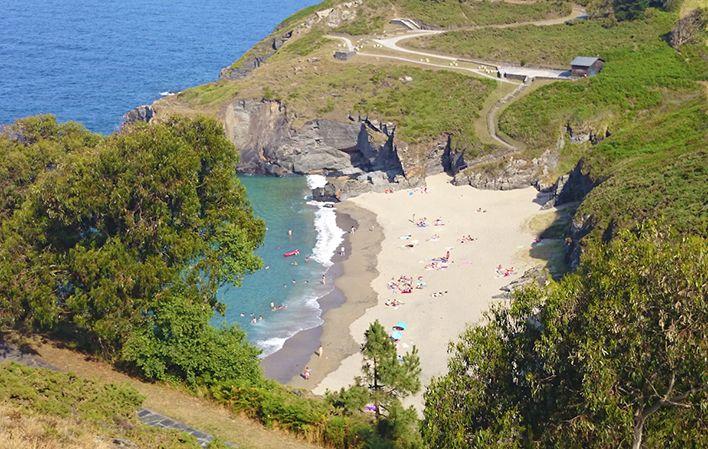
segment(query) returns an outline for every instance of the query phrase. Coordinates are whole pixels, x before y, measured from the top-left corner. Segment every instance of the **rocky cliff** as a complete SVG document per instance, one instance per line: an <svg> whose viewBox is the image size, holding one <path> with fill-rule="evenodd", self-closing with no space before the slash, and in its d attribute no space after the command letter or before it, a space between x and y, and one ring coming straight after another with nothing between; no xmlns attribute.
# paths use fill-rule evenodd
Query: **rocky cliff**
<svg viewBox="0 0 708 449"><path fill-rule="evenodd" d="M331 176L355 176L374 171L382 171L391 180L405 172L395 144L395 129L381 128L375 126L366 119L351 119L347 123L322 119L311 120L299 127L294 127L285 105L279 101L239 99L229 104L222 115L227 135L241 151L241 161L239 167L242 172L278 175L319 173Z"/></svg>

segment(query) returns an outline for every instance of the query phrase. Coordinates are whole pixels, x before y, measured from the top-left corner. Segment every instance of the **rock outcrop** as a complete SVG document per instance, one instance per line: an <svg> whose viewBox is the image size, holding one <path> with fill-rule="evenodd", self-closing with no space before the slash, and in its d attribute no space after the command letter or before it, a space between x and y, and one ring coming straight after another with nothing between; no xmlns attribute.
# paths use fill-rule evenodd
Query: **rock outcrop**
<svg viewBox="0 0 708 449"><path fill-rule="evenodd" d="M155 111L151 105L142 105L134 108L123 115L123 121L122 126L137 122L145 122L149 123L153 119L155 115Z"/></svg>
<svg viewBox="0 0 708 449"><path fill-rule="evenodd" d="M241 152L239 170L243 172L276 175L299 174L323 174L331 176L347 176L355 178L370 172L382 172L390 182L397 176L405 174L395 143L395 128L375 123L365 119L343 122L322 119L312 120L297 128L293 127L285 105L278 101L262 100L237 100L226 107L223 118L227 134Z"/></svg>
<svg viewBox="0 0 708 449"><path fill-rule="evenodd" d="M500 288L501 291L504 292L501 296L505 298L510 298L514 292L530 285L537 285L542 287L546 286L550 283L551 275L547 269L540 267L534 267L525 271L521 277Z"/></svg>
<svg viewBox="0 0 708 449"><path fill-rule="evenodd" d="M557 155L554 151L547 150L540 157L528 160L515 157L515 152L511 151L501 154L483 156L475 159L466 164L466 168L456 174L453 180L454 185L470 185L476 188L492 190L509 190L536 185L540 179L548 174L549 170L558 164Z"/></svg>
<svg viewBox="0 0 708 449"><path fill-rule="evenodd" d="M678 21L676 25L668 35L667 40L673 48L679 50L683 45L699 41L706 27L706 15L704 11L700 9L695 9Z"/></svg>

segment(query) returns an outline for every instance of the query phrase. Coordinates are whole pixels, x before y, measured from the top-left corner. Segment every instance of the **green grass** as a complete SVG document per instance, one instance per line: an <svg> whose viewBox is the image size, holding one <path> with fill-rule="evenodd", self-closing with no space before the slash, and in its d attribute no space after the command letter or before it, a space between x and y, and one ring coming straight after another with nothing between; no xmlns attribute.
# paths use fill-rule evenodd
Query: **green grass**
<svg viewBox="0 0 708 449"><path fill-rule="evenodd" d="M536 2L523 4L513 3L470 0L440 0L436 1L414 0L396 0L392 1L405 15L422 21L427 24L442 27L450 27L470 25L510 24L511 23L531 21L568 15L571 10L570 3L561 1L547 1L541 0Z"/></svg>
<svg viewBox="0 0 708 449"><path fill-rule="evenodd" d="M286 101L289 107L300 115L314 118L331 113L333 119L341 119L349 113L367 115L372 119L397 123L397 137L408 144L422 144L429 143L448 133L453 134L454 144L460 148L479 148L481 144L474 130L474 121L478 116L486 98L494 89L496 84L491 80L484 80L445 70L434 71L399 65L375 66L371 65L335 64L330 71L317 71L300 75L298 84L278 85L278 96ZM411 77L413 81L405 82L405 76Z"/></svg>
<svg viewBox="0 0 708 449"><path fill-rule="evenodd" d="M457 148L469 150L479 149L480 143L474 129L474 122L478 117L485 99L493 90L496 83L490 80L482 80L450 71L429 71L417 69L400 68L387 72L380 72L374 75L374 80L389 87L380 91L377 95L362 99L356 106L356 110L387 121L392 121L398 124L398 137L405 142L413 143L426 142L445 134L450 133L453 137L453 143ZM413 77L413 82L403 83L398 79L407 74Z"/></svg>
<svg viewBox="0 0 708 449"><path fill-rule="evenodd" d="M412 18L431 26L440 27L452 27L515 23L564 16L570 13L571 9L570 3L561 1L549 1L541 0L537 2L524 4L470 0L463 1L457 0L440 0L436 1L420 0L367 0L359 9L356 19L349 23L341 26L335 31L355 35L364 35L377 33L383 30L385 24L394 16Z"/></svg>
<svg viewBox="0 0 708 449"><path fill-rule="evenodd" d="M362 14L359 14L353 21L337 28L336 32L347 34L354 36L358 36L374 34L381 31L388 20L384 16L375 14L370 16Z"/></svg>
<svg viewBox="0 0 708 449"><path fill-rule="evenodd" d="M202 85L190 88L178 94L178 98L190 104L197 106L207 106L226 101L234 97L238 92L238 85L231 81L225 80L221 80L216 82Z"/></svg>
<svg viewBox="0 0 708 449"><path fill-rule="evenodd" d="M527 26L503 29L489 28L472 31L456 31L425 38L419 38L412 43L413 47L441 52L469 58L566 68L574 57L579 55L596 56L603 56L621 49L630 50L641 48L647 43L659 40L661 35L669 31L674 23L674 15L651 10L645 20L622 22L614 26L605 26L599 21L580 21L569 24L546 26Z"/></svg>
<svg viewBox="0 0 708 449"><path fill-rule="evenodd" d="M20 411L25 418L43 422L50 417L60 421L47 420L65 426L67 422L73 427L74 437L85 434L105 437L109 440L115 438L126 439L142 447L160 447L196 449L200 447L195 438L180 432L150 428L138 422L136 413L144 399L131 387L112 384L101 384L80 378L75 375L31 368L7 362L0 364L0 405ZM63 428L57 427L44 429L44 437L54 443L59 442Z"/></svg>
<svg viewBox="0 0 708 449"><path fill-rule="evenodd" d="M281 52L279 52L279 56L282 55L290 56L294 55L299 56L306 56L318 50L326 43L328 39L324 37L321 30L313 30L294 41L288 43L283 47Z"/></svg>
<svg viewBox="0 0 708 449"><path fill-rule="evenodd" d="M633 120L642 112L659 106L662 101L695 90L699 67L685 62L679 54L662 42L651 42L636 50L608 50L605 55L607 62L603 71L598 76L575 82L555 83L541 88L510 106L501 115L499 125L501 131L533 148L542 150L555 144L566 124L570 124L576 128L588 128L600 131L609 127L611 131Z"/></svg>
<svg viewBox="0 0 708 449"><path fill-rule="evenodd" d="M579 209L580 214L594 216L596 229L595 238L611 224L622 229L649 219L662 219L669 223L679 232L708 236L708 208L706 202L708 195L708 136L708 110L703 99L697 99L662 113L647 115L595 147L586 158L592 178L605 180L589 194Z"/></svg>

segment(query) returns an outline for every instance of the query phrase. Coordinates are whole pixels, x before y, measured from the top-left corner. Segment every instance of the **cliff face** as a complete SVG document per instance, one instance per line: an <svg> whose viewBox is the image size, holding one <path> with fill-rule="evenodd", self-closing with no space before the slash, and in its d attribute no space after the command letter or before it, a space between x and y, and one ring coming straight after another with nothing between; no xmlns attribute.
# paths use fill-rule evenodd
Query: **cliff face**
<svg viewBox="0 0 708 449"><path fill-rule="evenodd" d="M333 176L347 176L354 177L370 172L383 172L390 181L406 174L395 144L395 130L375 125L366 119L352 119L346 123L321 119L309 121L299 128L293 127L285 105L277 101L237 100L228 105L223 114L226 133L241 152L240 172L277 175L318 173Z"/></svg>

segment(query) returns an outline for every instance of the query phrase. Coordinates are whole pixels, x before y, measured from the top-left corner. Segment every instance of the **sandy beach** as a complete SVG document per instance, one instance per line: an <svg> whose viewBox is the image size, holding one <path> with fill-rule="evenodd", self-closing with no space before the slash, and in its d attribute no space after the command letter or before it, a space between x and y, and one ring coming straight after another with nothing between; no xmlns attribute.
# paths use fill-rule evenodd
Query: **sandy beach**
<svg viewBox="0 0 708 449"><path fill-rule="evenodd" d="M296 370L286 371L292 375L288 385L300 388L310 389L321 382L327 374L337 369L344 358L359 351L360 343L353 338L350 329L351 322L362 317L366 310L378 303L378 296L371 286L372 281L377 277L376 260L381 248L383 233L374 213L351 202L337 204L338 217L343 216L356 223L356 232L347 234L346 241L346 257L337 262L334 295L342 295L342 302L328 306L323 304L323 325L307 333L302 333L287 342L283 349L269 358L289 359L295 363ZM307 382L299 375L305 366L309 366L312 374ZM305 359L298 357L301 346L305 347L308 355ZM321 343L324 352L319 356L313 353ZM305 341L295 341L299 337ZM282 367L284 373L287 367Z"/></svg>
<svg viewBox="0 0 708 449"><path fill-rule="evenodd" d="M450 185L448 175L440 174L427 179L427 193L423 189L407 190L391 193L367 193L339 205L338 209L350 214L361 224L350 238L352 253L343 264L343 274L336 283L347 299L344 305L327 311L321 337L324 353L322 357L313 356L309 363L313 375L307 382L296 376L290 385L312 389L315 394L348 386L360 372L361 357L358 352L366 328L377 318L389 331L400 320L407 326L398 344L401 354L415 345L420 353L423 385L427 385L431 378L446 371L447 347L468 325L478 322L500 292L500 288L521 276L526 269L544 262L528 257L536 235L529 225L534 218L547 213L535 200L538 192L533 188L505 191L489 191ZM422 392L407 402L421 408ZM389 305L393 299L403 304L394 307ZM402 275L410 277L411 281L401 280Z"/></svg>

